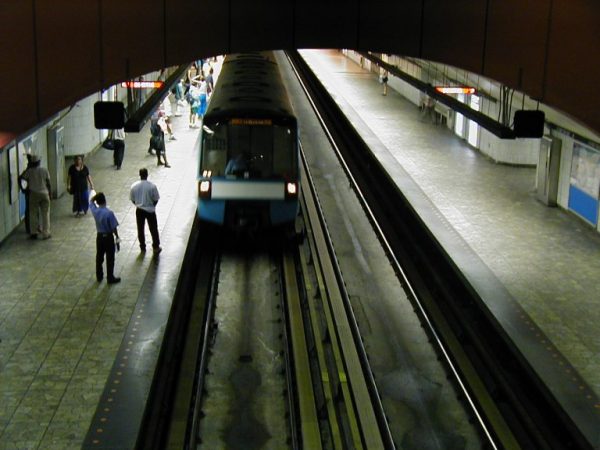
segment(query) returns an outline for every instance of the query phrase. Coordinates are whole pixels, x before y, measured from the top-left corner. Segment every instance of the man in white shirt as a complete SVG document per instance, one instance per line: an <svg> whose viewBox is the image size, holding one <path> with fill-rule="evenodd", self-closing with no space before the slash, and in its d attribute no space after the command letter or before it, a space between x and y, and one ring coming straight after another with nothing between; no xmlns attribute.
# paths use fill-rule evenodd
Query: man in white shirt
<svg viewBox="0 0 600 450"><path fill-rule="evenodd" d="M145 221L147 221L152 238L152 245L154 254L159 254L162 250L160 243L155 208L160 197L156 185L147 180L148 176L148 172L146 168L139 169L140 181L135 182L131 187L130 194L130 199L136 206L136 218L139 244L142 252L146 252L145 235Z"/></svg>

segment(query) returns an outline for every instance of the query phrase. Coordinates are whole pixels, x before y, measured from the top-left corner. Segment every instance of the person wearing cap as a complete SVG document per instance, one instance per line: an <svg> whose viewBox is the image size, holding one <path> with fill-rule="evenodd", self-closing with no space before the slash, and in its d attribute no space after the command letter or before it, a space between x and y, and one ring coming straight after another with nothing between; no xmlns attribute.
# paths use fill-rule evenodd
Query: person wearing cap
<svg viewBox="0 0 600 450"><path fill-rule="evenodd" d="M50 195L51 191L50 176L48 171L45 167L41 167L41 160L38 155L32 154L27 168L20 176L20 180L25 180L27 183L27 188L29 192L29 198L28 205L30 225L30 239L37 239L39 232L42 239L47 239L51 237L50 230Z"/></svg>
<svg viewBox="0 0 600 450"><path fill-rule="evenodd" d="M113 284L121 282L121 278L114 276L115 252L118 248L120 242L117 229L119 224L113 211L106 206L106 198L104 193L91 190L89 206L95 221L97 231L96 248L96 277L98 282L103 281L103 268L104 256L106 253L107 277L108 284Z"/></svg>
<svg viewBox="0 0 600 450"><path fill-rule="evenodd" d="M28 236L31 232L30 230L29 209L29 194L28 183L21 177L25 171L19 175L18 179L20 190L23 192L25 200L25 213L24 217L26 234L27 232ZM31 159L32 155L29 153L25 153L25 154L27 160L27 164L26 169L30 168L32 163L31 164Z"/></svg>

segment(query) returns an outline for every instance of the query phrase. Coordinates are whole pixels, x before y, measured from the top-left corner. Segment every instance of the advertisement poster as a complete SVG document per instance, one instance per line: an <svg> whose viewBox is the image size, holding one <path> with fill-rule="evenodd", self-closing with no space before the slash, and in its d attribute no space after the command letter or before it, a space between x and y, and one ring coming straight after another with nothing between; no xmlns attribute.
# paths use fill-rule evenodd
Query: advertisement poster
<svg viewBox="0 0 600 450"><path fill-rule="evenodd" d="M8 151L8 158L9 180L9 202L11 205L18 201L19 190L18 181L18 176L17 151L17 147L13 145Z"/></svg>
<svg viewBox="0 0 600 450"><path fill-rule="evenodd" d="M598 225L598 217L600 189L600 152L592 148L579 143L574 143L570 181L569 194L569 209L593 225Z"/></svg>
<svg viewBox="0 0 600 450"><path fill-rule="evenodd" d="M600 190L600 151L591 148L578 143L574 143L573 152L573 158L572 162L570 184L597 200L599 198Z"/></svg>

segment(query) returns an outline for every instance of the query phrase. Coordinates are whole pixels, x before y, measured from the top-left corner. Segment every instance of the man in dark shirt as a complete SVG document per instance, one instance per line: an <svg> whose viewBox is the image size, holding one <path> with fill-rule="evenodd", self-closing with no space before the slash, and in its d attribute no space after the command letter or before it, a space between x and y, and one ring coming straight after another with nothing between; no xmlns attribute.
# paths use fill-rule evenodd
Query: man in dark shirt
<svg viewBox="0 0 600 450"><path fill-rule="evenodd" d="M97 234L96 245L97 249L96 260L96 275L98 283L103 280L103 270L104 254L106 254L107 268L107 282L110 284L119 283L122 279L114 276L115 248L115 237L117 248L120 242L117 230L118 222L114 214L106 205L106 200L105 195L101 192L97 193L92 190L89 206L96 222Z"/></svg>

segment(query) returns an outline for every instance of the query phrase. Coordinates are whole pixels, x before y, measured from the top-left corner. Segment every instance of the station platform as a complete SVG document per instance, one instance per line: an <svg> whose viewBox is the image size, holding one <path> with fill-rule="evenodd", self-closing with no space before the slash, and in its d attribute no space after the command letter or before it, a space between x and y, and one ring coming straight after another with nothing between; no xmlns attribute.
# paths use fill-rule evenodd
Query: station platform
<svg viewBox="0 0 600 450"><path fill-rule="evenodd" d="M150 134L148 125L138 134L127 134L124 161L121 170L115 170L112 151L100 148L85 160L97 191L105 192L107 201L120 223L121 251L116 255L115 276L123 278L120 284L97 283L95 276L95 224L91 213L76 219L71 212L72 197L67 194L51 202L51 238L47 240L29 240L23 224L0 246L0 449L69 449L81 447L100 401L112 401L112 397L104 398L105 384L114 383L109 392L119 394L127 371L134 374L135 390L127 394L144 399L148 392L170 307L195 214L197 157L195 145L200 130L188 126L188 106L181 116L172 118L176 140L166 142L168 160L172 168L158 167L156 157L147 153ZM161 196L156 209L163 252L154 257L152 250L141 254L137 240L135 207L129 200L129 187L139 179L138 169L148 167L150 180L158 186ZM89 440L93 447L104 448L102 426L90 431ZM123 371L108 379L120 349L132 353L118 362ZM110 426L110 408L106 407L106 415L100 419L103 426ZM144 330L135 326L137 320L154 328ZM140 420L140 411L131 421L134 427ZM149 232L146 228L146 240L150 242Z"/></svg>
<svg viewBox="0 0 600 450"><path fill-rule="evenodd" d="M167 155L172 168L156 167L156 158L147 154L149 130L127 136L123 169L117 172L112 165L112 152L102 149L85 159L97 190L106 192L108 203L120 221L121 250L116 257L116 275L122 277L122 283L110 286L95 281L95 227L91 215L76 219L71 213L71 196L65 195L51 204L51 240L29 241L22 225L0 246L0 449L46 449L79 448L86 440L92 448L111 448L103 445L102 427L88 430L107 392L119 391L122 384L106 385L122 346L131 342L138 356L136 395L144 395L150 387L151 370L140 370L154 366L193 219L196 199L195 173L197 129L188 128L187 111L174 119L175 141L167 142ZM596 331L600 316L600 235L569 212L547 207L535 199L535 168L495 164L441 126L421 117L419 109L390 88L384 97L376 75L361 68L339 51L302 51L303 55L346 112L366 130L375 147L403 169L395 173L411 178L431 204L423 205L441 217L491 271L503 287L542 332L539 339L548 339L577 371L591 392L583 393L595 401L600 392L600 337ZM140 254L136 236L135 209L129 200L129 188L138 178L139 167L149 168L149 180L157 184L162 197L156 209L163 250L159 256ZM157 306L153 314L154 331L134 336L128 335L149 304Z"/></svg>
<svg viewBox="0 0 600 450"><path fill-rule="evenodd" d="M301 54L405 194L415 209L482 297L490 310L528 358L536 359L537 370L551 377L557 373L555 390L567 401L574 396L580 397L596 424L600 421L600 339L598 332L600 316L600 234L571 213L562 209L548 207L536 199L535 186L536 168L498 164L468 145L444 125L435 124L414 105L388 86L388 92L385 97L377 75L363 68L338 50L304 50ZM596 445L600 445L597 424L590 432Z"/></svg>

